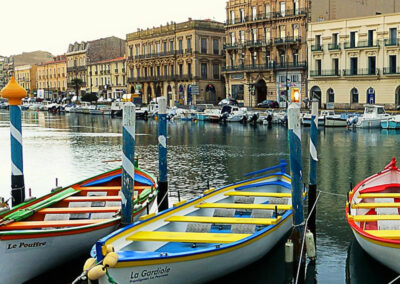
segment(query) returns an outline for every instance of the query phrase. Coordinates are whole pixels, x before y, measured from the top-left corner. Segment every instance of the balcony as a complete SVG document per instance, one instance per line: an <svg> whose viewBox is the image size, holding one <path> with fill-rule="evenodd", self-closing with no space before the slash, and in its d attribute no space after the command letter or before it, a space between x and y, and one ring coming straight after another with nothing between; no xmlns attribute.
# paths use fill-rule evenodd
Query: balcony
<svg viewBox="0 0 400 284"><path fill-rule="evenodd" d="M332 43L328 44L328 50L340 50L340 45L337 43Z"/></svg>
<svg viewBox="0 0 400 284"><path fill-rule="evenodd" d="M375 43L368 41L360 41L356 43L349 42L345 42L344 44L344 48L347 49L364 48L378 48L379 46L379 44L377 42Z"/></svg>
<svg viewBox="0 0 400 284"><path fill-rule="evenodd" d="M292 36L288 36L290 37L280 38L275 38L274 40L274 44L277 45L285 45L296 44L301 43L301 37L297 36L296 37Z"/></svg>
<svg viewBox="0 0 400 284"><path fill-rule="evenodd" d="M400 45L399 42L400 40L395 38L391 38L389 39L385 39L384 42L385 46L398 46Z"/></svg>
<svg viewBox="0 0 400 284"><path fill-rule="evenodd" d="M122 73L125 73L126 69L125 71L125 68L122 68Z"/></svg>
<svg viewBox="0 0 400 284"><path fill-rule="evenodd" d="M340 76L340 70L336 70L334 69L332 70L311 70L310 72L310 76L313 77L329 77Z"/></svg>
<svg viewBox="0 0 400 284"><path fill-rule="evenodd" d="M189 81L197 78L195 76L194 78L191 74L188 74L184 75L175 75L155 76L146 76L142 77L128 78L128 83L141 82L153 82L172 81Z"/></svg>
<svg viewBox="0 0 400 284"><path fill-rule="evenodd" d="M302 16L307 14L307 10L305 9L298 9L296 10L287 10L283 12L273 12L249 16L241 17L233 19L229 19L225 22L227 26L234 25L244 24L244 23L270 20L283 18L287 17L291 17Z"/></svg>
<svg viewBox="0 0 400 284"><path fill-rule="evenodd" d="M364 68L362 69L344 69L343 72L343 76L378 76L380 73L378 68L375 69L377 70L367 69L369 68Z"/></svg>
<svg viewBox="0 0 400 284"><path fill-rule="evenodd" d="M182 49L180 49L176 51L176 54L179 55L183 55L184 54L184 50Z"/></svg>
<svg viewBox="0 0 400 284"><path fill-rule="evenodd" d="M298 69L306 69L307 65L307 62L305 61L301 61L297 62L276 63L275 68L277 70L281 70Z"/></svg>
<svg viewBox="0 0 400 284"><path fill-rule="evenodd" d="M133 57L134 58L132 55L128 57L128 61L133 61ZM136 57L136 56L135 55L135 57Z"/></svg>
<svg viewBox="0 0 400 284"><path fill-rule="evenodd" d="M311 45L311 51L314 52L319 51L323 51L323 48L321 44L316 44L318 45Z"/></svg>
<svg viewBox="0 0 400 284"><path fill-rule="evenodd" d="M72 82L68 81L70 82L67 82L67 88L69 88L74 89L75 87L75 86ZM82 82L81 86L79 87L83 88L81 87L86 87L87 86L86 82Z"/></svg>
<svg viewBox="0 0 400 284"><path fill-rule="evenodd" d="M251 71L268 70L272 70L274 69L274 65L272 64L253 64L251 65L240 65L226 66L222 66L222 72L226 72L245 71Z"/></svg>
<svg viewBox="0 0 400 284"><path fill-rule="evenodd" d="M235 42L237 43L225 44L224 43L223 48L227 50L232 49L236 49L241 48L243 47L245 43L239 42Z"/></svg>
<svg viewBox="0 0 400 284"><path fill-rule="evenodd" d="M260 41L254 40L248 40L250 41L246 41L245 44L246 47L251 48L261 47L262 46L266 44L264 42L259 40Z"/></svg>
<svg viewBox="0 0 400 284"><path fill-rule="evenodd" d="M113 70L116 72L114 73L118 73L118 69Z"/></svg>
<svg viewBox="0 0 400 284"><path fill-rule="evenodd" d="M399 67L395 68L397 67L385 67L383 70L383 74L386 75L396 75L400 74L400 69Z"/></svg>
<svg viewBox="0 0 400 284"><path fill-rule="evenodd" d="M192 50L190 47L189 49L185 49L185 54L192 54Z"/></svg>

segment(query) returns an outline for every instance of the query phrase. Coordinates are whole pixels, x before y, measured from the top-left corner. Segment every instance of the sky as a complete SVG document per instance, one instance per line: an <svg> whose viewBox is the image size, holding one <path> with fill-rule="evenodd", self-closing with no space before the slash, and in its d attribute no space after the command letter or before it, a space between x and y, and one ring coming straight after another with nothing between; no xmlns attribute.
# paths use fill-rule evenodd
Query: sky
<svg viewBox="0 0 400 284"><path fill-rule="evenodd" d="M127 33L136 32L138 27L143 29L160 26L172 21L179 23L185 21L190 17L194 19L211 19L223 22L225 17L226 0L20 0L18 1L5 1L1 5L2 12L0 18L2 24L0 46L0 55L7 56L38 50L47 51L55 55L65 54L70 43L93 40L110 36L115 36L125 39Z"/></svg>

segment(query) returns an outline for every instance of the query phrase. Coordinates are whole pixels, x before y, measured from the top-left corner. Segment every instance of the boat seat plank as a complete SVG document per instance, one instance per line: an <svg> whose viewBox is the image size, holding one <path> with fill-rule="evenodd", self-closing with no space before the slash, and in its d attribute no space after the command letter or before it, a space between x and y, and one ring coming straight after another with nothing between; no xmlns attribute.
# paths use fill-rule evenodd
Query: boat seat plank
<svg viewBox="0 0 400 284"><path fill-rule="evenodd" d="M355 215L353 216L349 216L350 218L351 219L356 222L372 222L380 220L400 220L400 215Z"/></svg>
<svg viewBox="0 0 400 284"><path fill-rule="evenodd" d="M365 232L374 236L383 238L392 239L400 239L400 230L366 230Z"/></svg>
<svg viewBox="0 0 400 284"><path fill-rule="evenodd" d="M393 203L366 203L352 204L352 208L359 209L364 209L381 208L400 208L400 202L395 202Z"/></svg>
<svg viewBox="0 0 400 284"><path fill-rule="evenodd" d="M113 212L117 212L122 208L120 207L69 207L65 208L45 208L38 211L37 213L42 214L61 214L92 213L100 213Z"/></svg>
<svg viewBox="0 0 400 284"><path fill-rule="evenodd" d="M121 196L73 196L75 197L71 197L64 199L64 201L69 202L95 202L114 201L121 201Z"/></svg>
<svg viewBox="0 0 400 284"><path fill-rule="evenodd" d="M133 234L127 237L126 240L133 241L149 241L172 242L199 243L231 243L242 239L251 235L249 234L240 234L218 233L204 233L182 232L176 232L154 231L141 231Z"/></svg>
<svg viewBox="0 0 400 284"><path fill-rule="evenodd" d="M400 193L365 193L360 195L357 197L361 199L372 198L400 198Z"/></svg>
<svg viewBox="0 0 400 284"><path fill-rule="evenodd" d="M275 204L250 204L230 203L202 203L195 206L198 208L221 208L242 209L254 209L275 210L276 207L279 210L291 210L293 206L289 205Z"/></svg>
<svg viewBox="0 0 400 284"><path fill-rule="evenodd" d="M226 196L243 196L262 197L286 197L290 198L291 197L291 193L283 193L265 192L248 192L236 191L232 191L224 194Z"/></svg>
<svg viewBox="0 0 400 284"><path fill-rule="evenodd" d="M121 190L121 186L94 186L92 187L80 187L78 188L79 190L87 192L88 191L119 191ZM135 186L134 189L137 190L151 189L151 186Z"/></svg>
<svg viewBox="0 0 400 284"><path fill-rule="evenodd" d="M389 184L385 184L371 187L364 189L360 191L361 194L366 193L374 193L381 192L388 189L393 188L400 188L400 183L391 183Z"/></svg>
<svg viewBox="0 0 400 284"><path fill-rule="evenodd" d="M74 227L94 224L110 220L108 219L100 219L92 220L86 219L84 220L73 220L51 221L24 221L11 223L7 225L1 227L3 231L4 230L18 230L35 229L59 227Z"/></svg>
<svg viewBox="0 0 400 284"><path fill-rule="evenodd" d="M265 225L269 225L276 224L283 217L279 216L276 220L276 218L235 218L217 217L195 216L173 216L166 219L166 221L171 222L192 222L203 223L226 224L248 224Z"/></svg>

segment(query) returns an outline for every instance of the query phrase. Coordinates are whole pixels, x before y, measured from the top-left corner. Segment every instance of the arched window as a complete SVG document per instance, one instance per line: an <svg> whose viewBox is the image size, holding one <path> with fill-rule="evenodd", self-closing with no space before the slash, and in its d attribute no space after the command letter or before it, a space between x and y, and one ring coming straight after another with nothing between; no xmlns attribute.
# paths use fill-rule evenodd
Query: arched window
<svg viewBox="0 0 400 284"><path fill-rule="evenodd" d="M355 88L354 87L351 91L351 102L354 103L359 103L359 93L357 89Z"/></svg>
<svg viewBox="0 0 400 284"><path fill-rule="evenodd" d="M370 104L375 104L375 91L371 86L367 91L367 103Z"/></svg>
<svg viewBox="0 0 400 284"><path fill-rule="evenodd" d="M330 103L334 103L335 99L335 97L334 90L331 88L330 87L327 91L327 96L329 104Z"/></svg>

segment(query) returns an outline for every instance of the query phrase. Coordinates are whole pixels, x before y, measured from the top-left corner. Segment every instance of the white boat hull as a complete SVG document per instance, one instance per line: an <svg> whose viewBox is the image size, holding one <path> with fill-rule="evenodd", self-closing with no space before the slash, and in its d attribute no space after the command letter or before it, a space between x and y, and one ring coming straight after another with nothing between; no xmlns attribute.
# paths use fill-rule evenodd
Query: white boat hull
<svg viewBox="0 0 400 284"><path fill-rule="evenodd" d="M381 119L361 119L356 125L357 128L381 128Z"/></svg>
<svg viewBox="0 0 400 284"><path fill-rule="evenodd" d="M12 240L0 240L0 251L2 255L0 259L1 283L22 283L39 275L52 268L62 264L68 260L80 255L84 252L89 250L96 240L110 233L116 229L118 225L115 225L105 228L92 231L85 233L80 233L71 235Z"/></svg>
<svg viewBox="0 0 400 284"><path fill-rule="evenodd" d="M352 230L357 240L360 245L368 254L381 263L386 266L398 273L400 273L400 247L392 247L380 245L362 237L357 233Z"/></svg>
<svg viewBox="0 0 400 284"><path fill-rule="evenodd" d="M235 271L261 258L271 250L285 235L291 229L293 220L291 215L278 227L267 235L254 241L239 247L234 247L233 250L227 249L227 252L209 256L200 256L196 259L172 262L154 265L124 267L111 269L108 269L109 273L117 283L147 283L151 284L204 283ZM103 276L98 282L102 284L110 284ZM199 270L202 267L208 269Z"/></svg>
<svg viewBox="0 0 400 284"><path fill-rule="evenodd" d="M347 121L346 119L338 118L332 118L326 117L325 120L325 126L328 127L346 127L347 125Z"/></svg>

